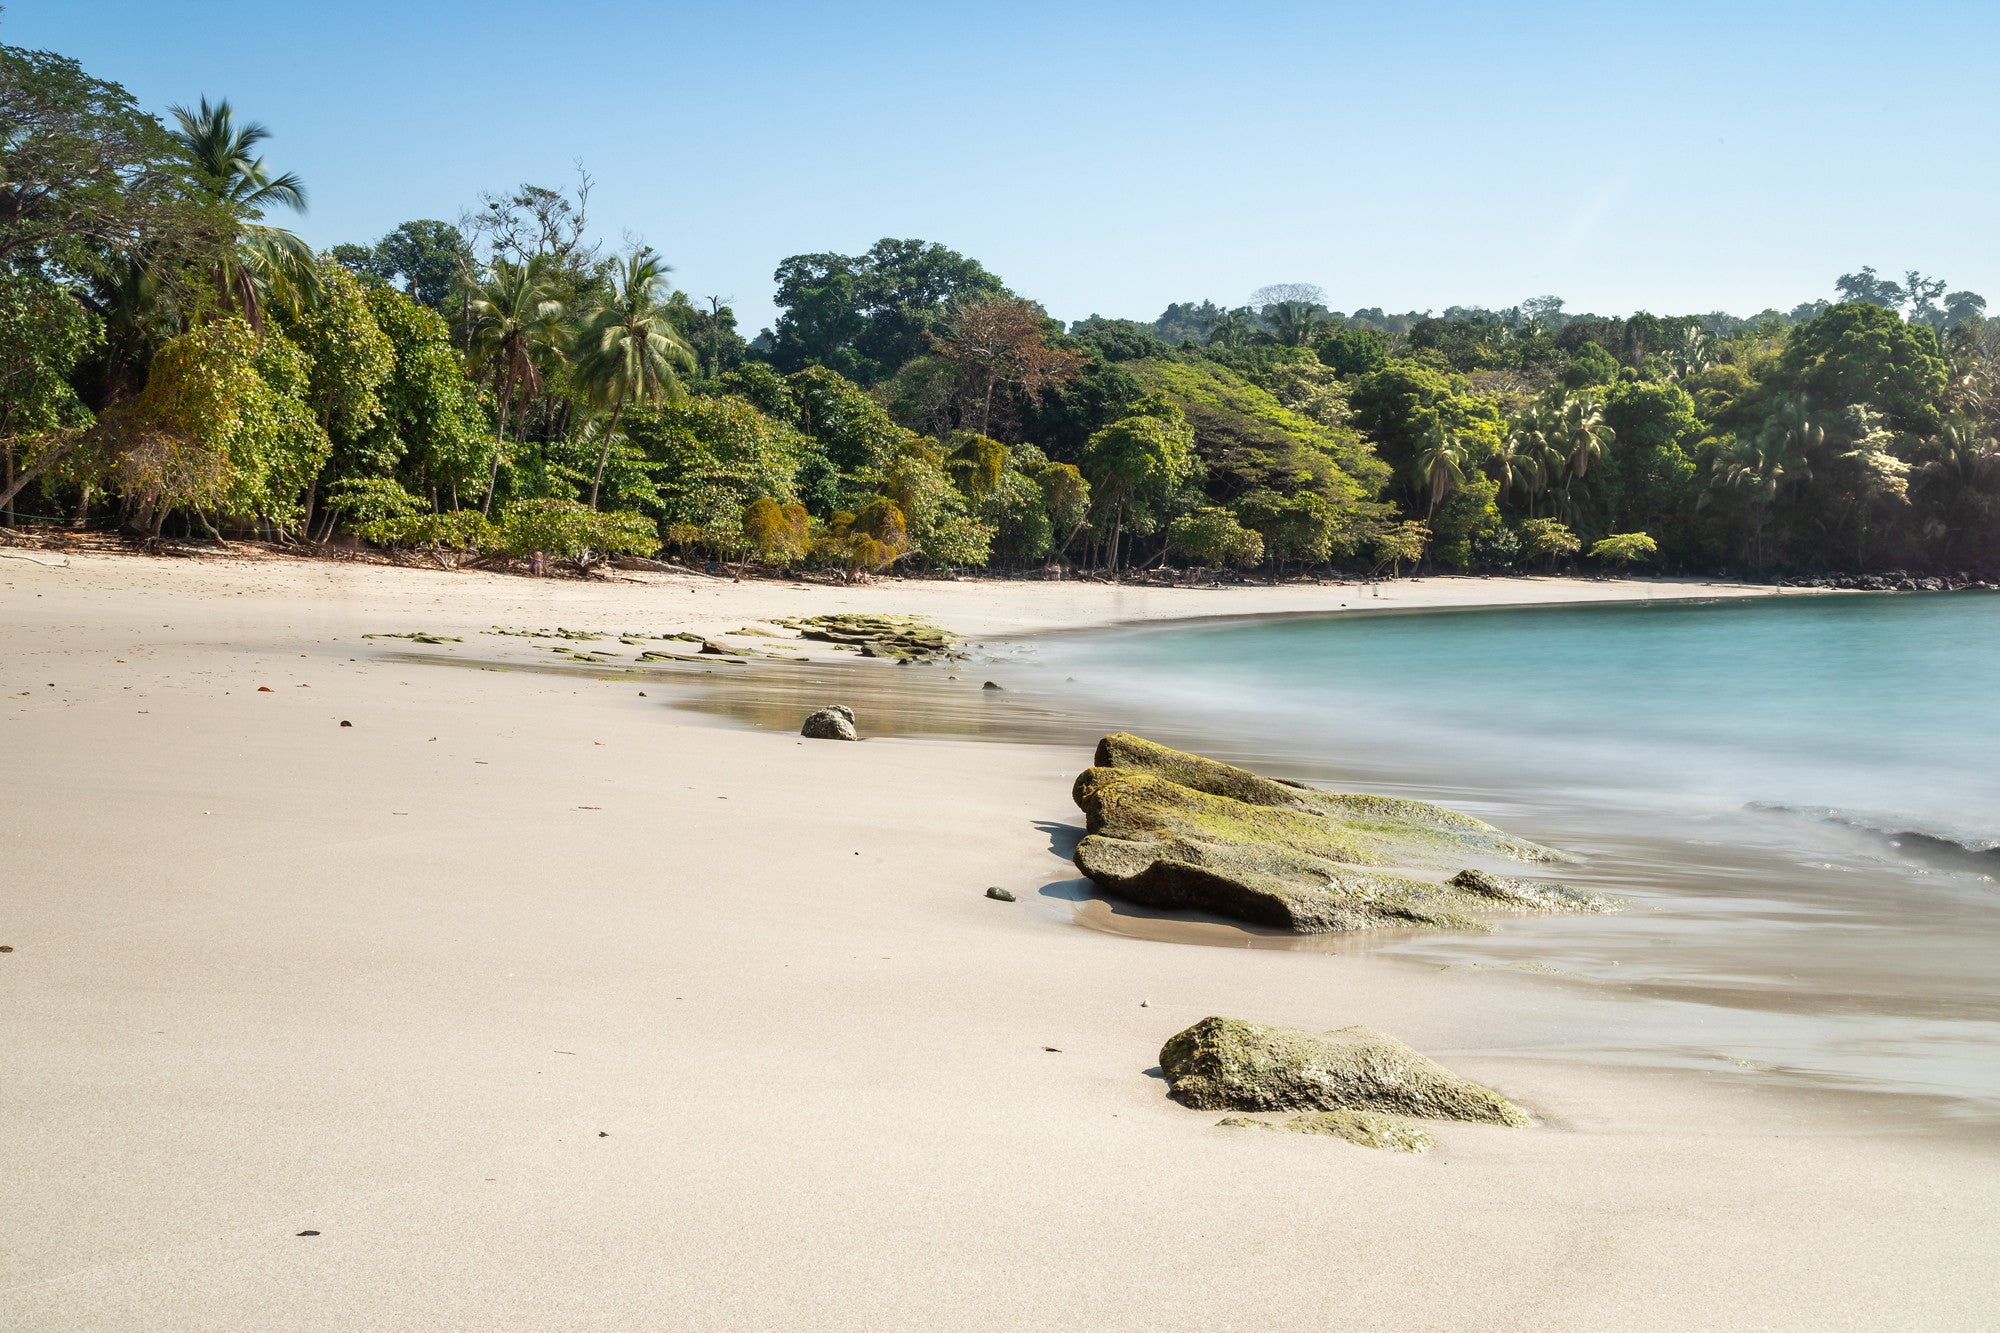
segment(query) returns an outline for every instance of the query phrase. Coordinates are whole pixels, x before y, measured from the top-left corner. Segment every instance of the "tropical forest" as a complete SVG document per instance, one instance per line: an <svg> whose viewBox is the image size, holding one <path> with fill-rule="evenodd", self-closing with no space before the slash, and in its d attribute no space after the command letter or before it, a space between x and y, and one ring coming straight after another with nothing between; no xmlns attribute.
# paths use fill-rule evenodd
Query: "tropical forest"
<svg viewBox="0 0 2000 1333"><path fill-rule="evenodd" d="M155 114L65 56L0 46L0 523L113 529L143 542L258 542L469 563L547 560L580 571L621 556L863 575L1067 569L1112 579L1146 571L1265 578L1367 572L1630 569L1772 578L1892 570L1961 574L2000 563L2000 331L1979 296L1927 275L1858 268L1792 309L1736 314L1571 313L1556 296L1436 311L1334 310L1318 285L1278 282L1237 301L1179 301L1149 320L1098 315L1065 323L977 259L928 240L882 239L860 253L795 254L776 263L774 324L748 337L726 302L680 291L667 253L592 231L590 177L492 190L451 220L421 219L317 253L289 228L311 199L264 126L227 101L198 98ZM1326 265L1365 289L1368 256L1344 253Z"/></svg>

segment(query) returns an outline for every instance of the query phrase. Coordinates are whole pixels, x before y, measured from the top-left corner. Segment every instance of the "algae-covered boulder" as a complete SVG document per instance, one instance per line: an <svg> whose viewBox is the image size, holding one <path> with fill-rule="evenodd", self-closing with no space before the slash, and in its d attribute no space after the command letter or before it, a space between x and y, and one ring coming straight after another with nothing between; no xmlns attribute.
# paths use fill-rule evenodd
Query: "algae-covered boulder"
<svg viewBox="0 0 2000 1333"><path fill-rule="evenodd" d="M1150 906L1200 910L1259 925L1303 932L1344 931L1391 925L1480 928L1482 915L1500 912L1605 910L1615 905L1610 899L1545 881L1518 880L1466 869L1450 880L1422 878L1423 872L1449 872L1467 852L1537 863L1568 859L1558 852L1510 836L1475 818L1436 805L1387 797L1317 791L1121 733L1100 740L1093 765L1077 778L1072 795L1086 817L1086 833L1073 854L1078 869L1110 893Z"/></svg>
<svg viewBox="0 0 2000 1333"><path fill-rule="evenodd" d="M1435 1140L1424 1129L1395 1116L1363 1111L1337 1110L1296 1115L1283 1120L1266 1120L1237 1116L1226 1117L1218 1122L1219 1126L1247 1127L1286 1131L1301 1134L1338 1137L1356 1145L1386 1151L1421 1154L1435 1146Z"/></svg>
<svg viewBox="0 0 2000 1333"><path fill-rule="evenodd" d="M1493 1091L1454 1074L1394 1038L1361 1026L1317 1033L1211 1016L1167 1040L1159 1060L1176 1098L1196 1109L1250 1111L1372 1111L1435 1119L1523 1126L1531 1123L1525 1113Z"/></svg>
<svg viewBox="0 0 2000 1333"><path fill-rule="evenodd" d="M807 738L852 741L859 740L853 711L846 706L837 704L824 707L814 712L805 719L800 734Z"/></svg>

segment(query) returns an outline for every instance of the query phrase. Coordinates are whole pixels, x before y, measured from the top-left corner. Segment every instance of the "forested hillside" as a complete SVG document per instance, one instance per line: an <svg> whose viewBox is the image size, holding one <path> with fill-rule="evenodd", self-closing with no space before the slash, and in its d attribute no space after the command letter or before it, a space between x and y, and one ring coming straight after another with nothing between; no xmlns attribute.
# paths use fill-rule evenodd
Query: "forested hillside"
<svg viewBox="0 0 2000 1333"><path fill-rule="evenodd" d="M373 241L315 253L282 224L307 205L306 183L265 160L266 131L223 102L172 108L163 120L60 55L0 49L0 520L113 524L138 534L322 543L344 535L382 547L594 561L622 552L855 570L1154 566L1253 569L1652 567L1705 573L1988 569L2000 561L2000 332L1979 296L1913 272L1896 282L1864 267L1790 312L1614 317L1569 313L1551 296L1503 310L1334 311L1317 287L1281 284L1236 305L1177 302L1151 321L1093 317L1066 326L977 260L928 241L884 239L863 254L798 254L776 266L776 325L747 341L728 305L677 291L664 258L646 246L611 252L592 229L588 176L560 189L528 185L471 200L458 221L414 220Z"/></svg>

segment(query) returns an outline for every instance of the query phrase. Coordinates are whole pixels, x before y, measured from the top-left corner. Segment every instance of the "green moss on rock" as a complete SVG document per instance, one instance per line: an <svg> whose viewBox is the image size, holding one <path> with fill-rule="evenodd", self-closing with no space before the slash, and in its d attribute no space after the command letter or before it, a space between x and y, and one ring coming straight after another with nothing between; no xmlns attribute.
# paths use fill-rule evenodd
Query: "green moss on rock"
<svg viewBox="0 0 2000 1333"><path fill-rule="evenodd" d="M1429 1151L1436 1144L1431 1135L1420 1127L1394 1116L1364 1111L1337 1110L1296 1115L1283 1120L1267 1120L1238 1116L1226 1117L1217 1123L1221 1126L1249 1127L1337 1137L1359 1146L1380 1150L1416 1154Z"/></svg>
<svg viewBox="0 0 2000 1333"><path fill-rule="evenodd" d="M1099 740L1094 757L1094 768L1148 773L1198 792L1261 806L1304 809L1307 790L1297 784L1279 782L1238 767L1171 748L1128 733L1112 733Z"/></svg>
<svg viewBox="0 0 2000 1333"><path fill-rule="evenodd" d="M1559 852L1514 838L1468 815L1423 802L1312 790L1120 733L1100 740L1094 766L1078 776L1072 794L1086 818L1086 833L1073 856L1080 870L1108 892L1151 906L1205 911L1259 925L1305 932L1343 931L1394 925L1480 929L1482 916L1498 912L1605 910L1613 900L1548 882L1514 879L1468 870L1441 884L1405 871L1446 870L1468 851L1538 863L1565 859Z"/></svg>
<svg viewBox="0 0 2000 1333"><path fill-rule="evenodd" d="M1454 1074L1394 1038L1361 1026L1317 1033L1211 1016L1167 1040L1159 1061L1177 1099L1196 1109L1250 1111L1370 1111L1436 1119L1524 1126L1532 1123L1524 1112L1490 1089Z"/></svg>
<svg viewBox="0 0 2000 1333"><path fill-rule="evenodd" d="M862 656L920 661L953 657L955 636L928 621L910 616L841 613L810 617L781 619L771 622L794 629L803 637L857 650Z"/></svg>

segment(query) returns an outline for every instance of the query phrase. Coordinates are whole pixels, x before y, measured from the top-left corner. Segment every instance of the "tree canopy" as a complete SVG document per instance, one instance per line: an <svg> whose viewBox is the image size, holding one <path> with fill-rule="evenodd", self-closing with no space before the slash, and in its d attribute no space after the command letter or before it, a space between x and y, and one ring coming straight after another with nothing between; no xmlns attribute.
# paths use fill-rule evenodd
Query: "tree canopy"
<svg viewBox="0 0 2000 1333"><path fill-rule="evenodd" d="M665 256L635 238L614 246L595 230L591 175L480 191L451 222L422 217L318 254L287 227L310 198L277 133L221 97L151 110L65 56L0 45L0 519L113 523L140 534L317 544L343 534L395 549L540 550L586 570L616 550L868 571L1076 563L1119 576L1138 566L1301 571L1637 564L1673 571L1959 570L2000 567L2000 340L1982 297L1927 273L1858 267L1782 311L1595 314L1543 293L1506 308L1336 309L1324 288L1273 282L1237 300L1175 300L1152 320L1099 313L1066 325L972 257L933 240L884 238L860 254L797 253L775 267L775 324L747 342L725 297L681 291Z"/></svg>

